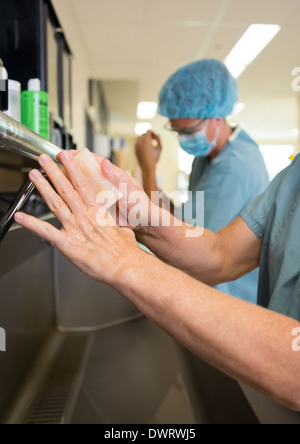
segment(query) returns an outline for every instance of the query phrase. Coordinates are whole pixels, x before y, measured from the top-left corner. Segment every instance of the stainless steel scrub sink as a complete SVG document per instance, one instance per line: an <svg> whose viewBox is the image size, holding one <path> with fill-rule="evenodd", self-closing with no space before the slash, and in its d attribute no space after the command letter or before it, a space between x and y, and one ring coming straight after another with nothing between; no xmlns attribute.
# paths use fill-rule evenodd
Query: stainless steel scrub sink
<svg viewBox="0 0 300 444"><path fill-rule="evenodd" d="M118 293L91 280L77 270L48 244L21 228L14 228L0 245L0 326L7 331L7 352L0 352L0 422L6 424L173 424L257 423L265 421L259 418L259 409L251 407L248 397L237 383L213 369L175 343L172 339L144 317ZM300 417L284 409L287 416L279 415L286 422L296 421ZM269 405L270 413L273 407Z"/></svg>

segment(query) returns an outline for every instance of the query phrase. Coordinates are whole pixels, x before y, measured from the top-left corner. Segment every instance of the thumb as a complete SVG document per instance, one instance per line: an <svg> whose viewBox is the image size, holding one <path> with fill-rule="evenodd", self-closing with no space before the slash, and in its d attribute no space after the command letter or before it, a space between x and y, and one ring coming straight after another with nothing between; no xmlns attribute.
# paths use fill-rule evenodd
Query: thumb
<svg viewBox="0 0 300 444"><path fill-rule="evenodd" d="M143 191L143 187L137 180L133 178L124 171L111 163L109 160L105 159L101 164L102 172L105 178L118 188L123 184L125 184L129 187L127 188L129 193L135 191Z"/></svg>
<svg viewBox="0 0 300 444"><path fill-rule="evenodd" d="M108 159L104 159L102 162L101 166L102 172L105 178L118 187L120 183L129 183L130 176L129 176L121 169L111 163Z"/></svg>

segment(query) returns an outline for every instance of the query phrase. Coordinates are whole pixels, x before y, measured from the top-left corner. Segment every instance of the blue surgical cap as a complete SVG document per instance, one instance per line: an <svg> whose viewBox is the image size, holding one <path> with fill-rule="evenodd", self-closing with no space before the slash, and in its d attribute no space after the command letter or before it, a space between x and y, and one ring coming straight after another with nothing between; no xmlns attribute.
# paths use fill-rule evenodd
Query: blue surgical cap
<svg viewBox="0 0 300 444"><path fill-rule="evenodd" d="M217 60L208 59L197 61L185 66L170 77L161 90L160 95L159 114L170 119L187 118L225 118L233 112L234 106L238 101L239 96L237 82L223 63Z"/></svg>

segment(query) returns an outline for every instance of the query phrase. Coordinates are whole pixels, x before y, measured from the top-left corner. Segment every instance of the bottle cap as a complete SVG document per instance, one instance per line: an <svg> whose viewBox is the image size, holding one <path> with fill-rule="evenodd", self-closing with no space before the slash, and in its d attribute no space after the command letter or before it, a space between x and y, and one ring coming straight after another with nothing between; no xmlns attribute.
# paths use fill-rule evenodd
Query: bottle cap
<svg viewBox="0 0 300 444"><path fill-rule="evenodd" d="M14 91L20 93L21 93L21 83L13 80L9 80L8 83L8 87L10 91Z"/></svg>
<svg viewBox="0 0 300 444"><path fill-rule="evenodd" d="M28 91L39 92L41 91L41 83L40 79L30 79L28 83Z"/></svg>
<svg viewBox="0 0 300 444"><path fill-rule="evenodd" d="M2 59L0 59L0 79L5 80L9 79L8 78L8 74L7 71L4 66Z"/></svg>

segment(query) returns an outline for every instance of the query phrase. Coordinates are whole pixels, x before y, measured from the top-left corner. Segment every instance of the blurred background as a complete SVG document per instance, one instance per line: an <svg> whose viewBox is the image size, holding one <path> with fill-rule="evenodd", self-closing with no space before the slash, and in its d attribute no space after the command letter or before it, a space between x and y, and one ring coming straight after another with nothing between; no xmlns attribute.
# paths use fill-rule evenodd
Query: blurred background
<svg viewBox="0 0 300 444"><path fill-rule="evenodd" d="M300 55L300 0L76 0L0 0L0 55L8 74L0 68L0 80L10 79L19 82L18 101L20 107L20 89L26 92L29 79L40 79L42 92L49 92L49 133L51 141L63 149L86 147L112 160L137 178L141 176L134 150L137 136L150 128L162 138L163 151L157 172L159 188L171 192L180 189L180 200L184 202L193 158L180 150L178 137L164 129L167 120L156 113L160 89L170 75L186 64L202 58L216 58L225 63L238 80L240 92L239 102L229 121L232 126L242 125L261 147L271 179L290 163L293 156L300 151ZM0 423L55 423L139 424L226 423L299 423L299 414L292 415L261 395L239 385L186 352L147 320L117 292L84 276L50 245L27 231L14 226L1 244L0 289L0 326L7 332L7 353L0 353ZM17 153L0 150L0 218L7 221L6 213L22 185L37 162ZM39 195L33 192L23 210L58 225Z"/></svg>
<svg viewBox="0 0 300 444"><path fill-rule="evenodd" d="M166 119L157 115L153 118L137 118L137 109L140 102L158 102L158 94L163 84L172 73L185 64L201 58L216 58L224 62L232 50L251 25L258 24L278 25L273 38L258 55L254 53L251 62L251 54L262 41L262 36L254 31L243 50L244 55L250 54L250 61L245 60L246 68L237 76L240 90L240 103L230 121L232 125L241 124L259 144L264 155L271 178L288 165L293 154L300 151L299 131L300 119L300 99L297 91L300 87L299 71L295 70L300 64L298 46L300 39L300 0L294 0L214 0L210 2L198 0L111 0L53 0L53 5L60 21L64 24L64 31L73 56L73 118L74 134L79 148L87 143L85 115L86 108L91 119L93 138L101 148L107 143L103 135L115 138L110 144L115 148L118 163L138 177L139 173L134 151L135 136L150 128L161 136L164 149L158 170L158 182L164 190L173 191L179 188L184 193L191 166L192 159L181 151L176 137L163 129ZM88 89L83 87L88 78L100 82L108 113L105 130L93 124L93 106L89 103Z"/></svg>

